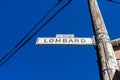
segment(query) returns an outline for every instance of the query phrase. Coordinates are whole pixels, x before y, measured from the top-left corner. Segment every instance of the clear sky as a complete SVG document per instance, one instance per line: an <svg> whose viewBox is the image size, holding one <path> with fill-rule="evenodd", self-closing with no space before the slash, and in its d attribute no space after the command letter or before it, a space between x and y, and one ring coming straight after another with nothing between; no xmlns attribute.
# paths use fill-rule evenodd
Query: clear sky
<svg viewBox="0 0 120 80"><path fill-rule="evenodd" d="M96 52L93 46L36 46L35 44L37 37L55 37L56 34L73 34L77 37L91 37L94 35L93 33L91 21L88 6L88 0L74 0L65 8L36 35L9 60L1 67L0 68L0 80L99 80L99 76ZM0 59L7 52L14 47L15 44L22 39L25 34L35 25L54 4L56 4L57 0L0 0L0 27L1 25L0 34ZM118 4L113 3L109 2L106 0L98 0L99 5L105 21L111 39L114 39L120 37L119 32L120 20L120 5ZM40 27L54 12L54 11L39 25ZM62 6L67 0L63 0L62 4L58 6L58 8ZM54 9L57 10L59 9Z"/></svg>

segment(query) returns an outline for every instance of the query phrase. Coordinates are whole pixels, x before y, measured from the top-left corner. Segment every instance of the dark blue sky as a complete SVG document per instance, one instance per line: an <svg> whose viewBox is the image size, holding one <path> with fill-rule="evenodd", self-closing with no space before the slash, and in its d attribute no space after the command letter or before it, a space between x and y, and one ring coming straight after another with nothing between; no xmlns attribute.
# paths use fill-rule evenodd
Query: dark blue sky
<svg viewBox="0 0 120 80"><path fill-rule="evenodd" d="M55 37L56 34L75 34L76 37L92 37L93 35L92 27L91 22L90 15L89 13L87 0L74 0L65 8L51 21L36 35L6 63L1 67L0 68L0 80L99 80L98 66L97 63L96 52L93 46L36 46L35 44L37 37ZM39 20L57 1L58 0L1 0L0 3L0 27L1 25L0 34L0 58L7 52L14 47L14 46ZM120 15L120 5L118 4L112 3L105 0L99 0L99 5L105 21L111 39L114 39L119 37ZM39 26L43 24L47 19L45 19ZM64 1L59 7L67 1L68 0L64 0ZM48 17L52 15L52 14L48 16Z"/></svg>

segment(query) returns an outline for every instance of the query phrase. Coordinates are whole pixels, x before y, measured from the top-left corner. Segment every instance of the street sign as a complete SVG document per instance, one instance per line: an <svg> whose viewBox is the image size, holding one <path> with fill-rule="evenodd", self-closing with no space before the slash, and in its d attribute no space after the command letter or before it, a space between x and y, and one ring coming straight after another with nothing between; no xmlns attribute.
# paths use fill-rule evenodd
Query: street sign
<svg viewBox="0 0 120 80"><path fill-rule="evenodd" d="M57 37L56 38L52 37L38 37L36 43L36 45L94 45L95 43L94 39L92 38L76 38L78 37L74 38L74 35L63 34L59 34L55 36Z"/></svg>

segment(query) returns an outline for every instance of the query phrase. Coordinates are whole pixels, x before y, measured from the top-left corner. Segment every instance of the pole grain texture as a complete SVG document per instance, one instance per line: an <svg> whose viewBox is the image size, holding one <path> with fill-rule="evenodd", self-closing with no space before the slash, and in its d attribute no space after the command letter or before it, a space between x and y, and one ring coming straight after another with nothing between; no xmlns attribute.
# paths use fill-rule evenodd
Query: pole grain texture
<svg viewBox="0 0 120 80"><path fill-rule="evenodd" d="M110 39L105 25L103 19L98 5L97 0L88 0L89 7L92 21L94 33L95 34L96 44L97 44L96 47L98 58L99 69L101 78L101 80L118 80L115 76L116 71L119 70L116 59L112 45L110 41Z"/></svg>

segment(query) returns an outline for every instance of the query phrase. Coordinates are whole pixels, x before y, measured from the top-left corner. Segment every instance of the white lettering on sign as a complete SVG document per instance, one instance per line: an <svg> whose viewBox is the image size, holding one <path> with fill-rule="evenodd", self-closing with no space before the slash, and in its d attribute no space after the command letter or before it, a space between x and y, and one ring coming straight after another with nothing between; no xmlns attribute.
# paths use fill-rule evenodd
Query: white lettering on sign
<svg viewBox="0 0 120 80"><path fill-rule="evenodd" d="M65 37L61 38L42 38L38 37L36 43L36 45L94 45L94 40L91 38L63 38Z"/></svg>

